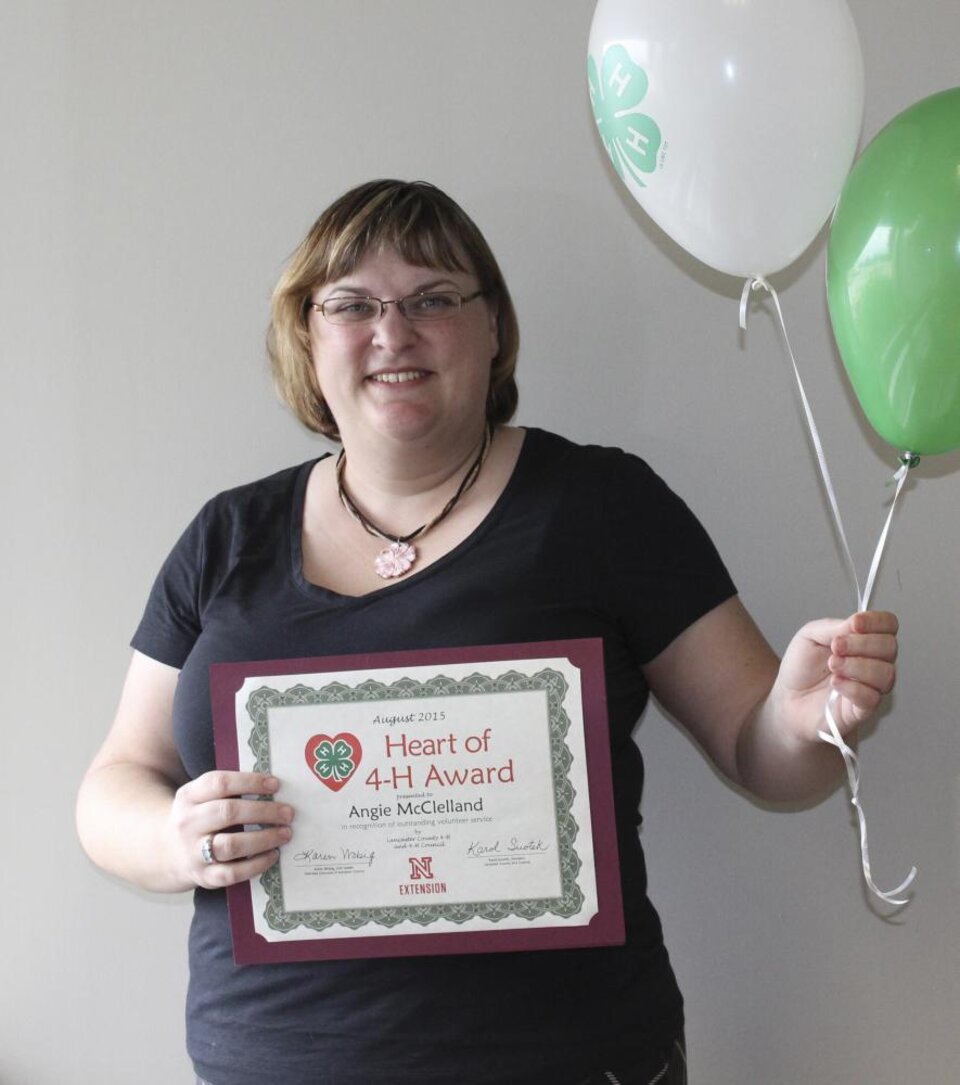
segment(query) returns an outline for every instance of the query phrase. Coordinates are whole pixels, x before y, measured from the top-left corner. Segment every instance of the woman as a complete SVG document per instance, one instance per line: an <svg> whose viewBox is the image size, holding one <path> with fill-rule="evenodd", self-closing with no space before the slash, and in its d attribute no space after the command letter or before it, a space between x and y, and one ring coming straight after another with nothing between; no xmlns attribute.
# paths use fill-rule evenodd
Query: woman
<svg viewBox="0 0 960 1085"><path fill-rule="evenodd" d="M150 595L114 725L82 785L77 814L83 844L97 864L157 892L195 889L187 1043L200 1078L215 1085L349 1083L683 1081L682 1004L651 904L636 830L643 769L630 734L651 690L731 780L767 799L799 799L820 793L837 781L843 763L817 736L825 697L840 691L840 726L849 735L895 681L896 619L885 612L814 622L798 632L780 665L738 600L723 565L692 514L642 462L617 450L579 447L545 432L507 427L516 405L517 325L507 288L484 238L457 204L431 185L378 180L349 191L322 214L293 257L274 294L269 346L279 391L304 424L342 442L343 451L220 495L207 504L173 550ZM295 833L295 810L243 796L273 794L279 782L260 774L215 771L207 676L209 663L598 636L603 637L627 945L602 949L234 967L223 887L263 874Z"/></svg>

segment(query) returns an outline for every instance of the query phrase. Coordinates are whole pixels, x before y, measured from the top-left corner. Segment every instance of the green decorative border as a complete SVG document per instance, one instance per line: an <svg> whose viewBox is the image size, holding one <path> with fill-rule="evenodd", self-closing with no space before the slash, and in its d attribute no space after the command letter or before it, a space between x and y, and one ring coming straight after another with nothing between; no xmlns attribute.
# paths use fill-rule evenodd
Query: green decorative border
<svg viewBox="0 0 960 1085"><path fill-rule="evenodd" d="M574 758L565 740L571 723L562 705L569 686L561 672L547 668L529 676L511 670L495 678L476 673L460 680L439 676L422 683L406 676L388 685L371 679L352 687L335 681L318 689L299 684L281 692L265 685L251 692L245 708L254 725L248 743L256 758L254 772L270 772L268 713L274 707L319 704L396 701L420 698L533 691L543 691L547 697L550 747L561 877L560 897L503 901L290 912L283 909L282 879L277 864L260 877L268 899L263 916L272 929L286 933L304 926L320 932L339 925L355 930L371 923L390 928L406 920L425 927L443 918L459 925L476 918L496 923L513 916L532 921L548 913L567 919L581 912L585 900L576 880L582 864L573 844L580 830L571 812L576 792L568 776Z"/></svg>

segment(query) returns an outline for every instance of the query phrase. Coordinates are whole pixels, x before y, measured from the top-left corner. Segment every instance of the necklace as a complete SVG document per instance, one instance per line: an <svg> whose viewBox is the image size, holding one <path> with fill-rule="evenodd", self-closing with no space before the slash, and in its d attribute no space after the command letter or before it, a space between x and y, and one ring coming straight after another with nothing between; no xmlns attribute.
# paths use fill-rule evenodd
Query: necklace
<svg viewBox="0 0 960 1085"><path fill-rule="evenodd" d="M416 549L411 545L413 540L423 535L447 517L463 496L477 480L492 442L492 431L489 426L485 429L480 451L468 469L455 493L436 516L405 536L401 536L385 531L367 518L357 507L345 488L343 477L346 461L345 449L341 450L336 463L336 474L338 495L346 511L371 535L387 541L391 544L380 550L374 561L374 569L380 578L387 579L402 576L411 569L417 557Z"/></svg>

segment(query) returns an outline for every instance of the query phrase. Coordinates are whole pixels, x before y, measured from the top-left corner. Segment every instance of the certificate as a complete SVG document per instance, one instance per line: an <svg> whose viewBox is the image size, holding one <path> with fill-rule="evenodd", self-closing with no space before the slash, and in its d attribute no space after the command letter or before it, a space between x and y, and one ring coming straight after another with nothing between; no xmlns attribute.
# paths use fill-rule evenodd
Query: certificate
<svg viewBox="0 0 960 1085"><path fill-rule="evenodd" d="M218 768L274 773L282 783L274 798L296 808L293 840L281 849L279 862L259 878L227 889L237 964L359 957L547 949L623 942L623 928L600 640L567 641L215 665L210 670Z"/></svg>

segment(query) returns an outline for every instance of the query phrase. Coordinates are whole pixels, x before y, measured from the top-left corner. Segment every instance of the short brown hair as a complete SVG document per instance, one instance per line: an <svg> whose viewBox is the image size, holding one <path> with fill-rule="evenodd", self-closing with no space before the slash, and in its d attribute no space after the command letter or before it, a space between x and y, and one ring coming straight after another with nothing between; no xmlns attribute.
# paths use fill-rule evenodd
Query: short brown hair
<svg viewBox="0 0 960 1085"><path fill-rule="evenodd" d="M273 293L267 346L277 393L307 428L339 440L338 426L318 387L310 350L307 309L315 288L350 274L369 252L392 247L410 264L476 274L480 288L497 310L498 352L492 361L485 414L491 427L509 421L516 409L519 396L514 376L519 345L519 331L514 307L500 269L482 233L460 206L436 186L420 181L375 180L358 186L342 195L322 213L293 254Z"/></svg>

